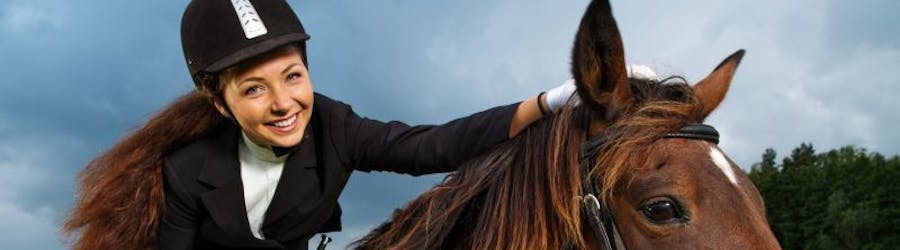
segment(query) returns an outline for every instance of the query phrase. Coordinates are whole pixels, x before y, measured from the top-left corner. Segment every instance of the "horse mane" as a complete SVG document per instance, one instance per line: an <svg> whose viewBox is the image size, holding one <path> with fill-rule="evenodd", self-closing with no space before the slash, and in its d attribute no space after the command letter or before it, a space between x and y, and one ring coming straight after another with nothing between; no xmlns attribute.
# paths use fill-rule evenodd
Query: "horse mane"
<svg viewBox="0 0 900 250"><path fill-rule="evenodd" d="M396 210L389 221L379 226L363 238L353 243L355 249L548 249L569 246L583 249L587 248L582 236L582 222L579 203L576 197L582 195L582 178L578 162L581 144L587 139L590 122L603 116L589 107L583 106L564 107L559 114L535 122L521 134L488 153L465 163L458 171L447 176L442 183L424 193L401 209ZM597 166L590 176L600 181L602 198L609 201L615 189L623 182L622 177L629 168L642 165L633 161L644 158L631 156L646 155L652 142L690 122L697 122L700 104L693 96L692 90L679 76L661 81L630 79L635 105L616 119L609 122L606 131L607 140L597 158Z"/></svg>

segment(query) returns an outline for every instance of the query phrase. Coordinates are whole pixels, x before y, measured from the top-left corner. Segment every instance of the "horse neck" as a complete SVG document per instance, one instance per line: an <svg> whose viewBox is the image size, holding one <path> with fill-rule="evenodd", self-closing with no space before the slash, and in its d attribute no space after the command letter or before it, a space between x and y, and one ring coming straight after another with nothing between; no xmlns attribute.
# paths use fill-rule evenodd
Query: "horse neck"
<svg viewBox="0 0 900 250"><path fill-rule="evenodd" d="M558 249L567 243L584 249L579 210L575 197L580 194L581 177L577 160L580 145L584 140L583 112L566 108L558 115L534 123L521 134L488 153L466 163L440 185L428 191L395 213L390 221L382 225L354 245L360 249L424 249L443 248L480 249Z"/></svg>
<svg viewBox="0 0 900 250"><path fill-rule="evenodd" d="M493 169L498 171L493 178L483 183L482 201L476 224L472 230L474 239L471 247L481 249L508 248L558 248L574 240L575 246L583 246L581 234L581 222L578 204L575 199L581 192L581 174L578 164L578 153L585 136L583 113L580 109L566 109L558 115L541 121L533 125L511 143L513 150L498 150L497 152L516 155L505 166ZM484 170L477 168L462 168L461 172Z"/></svg>

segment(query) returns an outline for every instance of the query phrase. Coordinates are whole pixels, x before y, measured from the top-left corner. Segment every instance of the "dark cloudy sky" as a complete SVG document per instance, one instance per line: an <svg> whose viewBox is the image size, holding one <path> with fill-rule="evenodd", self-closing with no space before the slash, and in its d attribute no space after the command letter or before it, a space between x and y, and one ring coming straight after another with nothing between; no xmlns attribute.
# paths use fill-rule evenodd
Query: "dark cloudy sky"
<svg viewBox="0 0 900 250"><path fill-rule="evenodd" d="M900 0L839 1L835 0L758 1L740 0L708 1L679 1L613 0L613 8L623 34L628 62L650 65L662 75L684 75L691 83L703 77L728 54L742 47L748 51L725 102L707 121L722 132L721 148L746 169L770 146L783 156L801 142L812 142L820 151L850 144L891 155L900 153L899 115L900 77ZM73 177L87 162L168 102L193 88L182 60L178 25L186 1L0 0L0 227L0 249L61 249L57 228L73 202ZM383 120L400 120L412 123L439 123L497 105L514 102L554 86L568 78L569 52L577 24L588 1L528 0L386 1L302 1L290 0L312 37L309 49L314 90L350 104L362 115ZM386 219L392 210L439 181L441 176L418 178L388 174L355 174L341 200L344 207L344 232L332 235L341 247Z"/></svg>

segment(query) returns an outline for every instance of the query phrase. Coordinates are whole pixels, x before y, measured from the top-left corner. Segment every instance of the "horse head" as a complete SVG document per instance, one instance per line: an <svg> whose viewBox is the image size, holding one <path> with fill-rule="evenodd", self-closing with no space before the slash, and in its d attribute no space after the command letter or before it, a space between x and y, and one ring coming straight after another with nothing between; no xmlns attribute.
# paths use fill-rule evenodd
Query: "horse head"
<svg viewBox="0 0 900 250"><path fill-rule="evenodd" d="M622 42L607 1L593 1L588 8L577 33L572 58L573 73L582 105L566 106L557 114L534 123L521 134L493 150L466 163L438 185L395 212L392 218L355 243L358 249L540 249L621 247L636 249L695 249L780 248L767 224L762 198L748 178L717 146L718 134L710 127L699 125L722 101L744 52L739 51L728 58L703 80L693 86L669 80L628 79L626 72ZM601 244L608 238L616 239L614 244ZM618 232L619 237L599 231Z"/></svg>
<svg viewBox="0 0 900 250"><path fill-rule="evenodd" d="M756 248L777 249L779 246L766 221L764 204L760 194L745 173L734 164L713 141L666 136L684 126L700 123L723 101L744 51L740 50L728 57L705 78L693 86L627 78L622 41L608 1L592 1L581 22L572 53L572 71L581 101L593 114L589 120L589 136L603 136L606 142L594 157L595 162L587 177L599 185L598 195L611 211L621 239L620 244L632 249L689 249L710 248L719 249Z"/></svg>

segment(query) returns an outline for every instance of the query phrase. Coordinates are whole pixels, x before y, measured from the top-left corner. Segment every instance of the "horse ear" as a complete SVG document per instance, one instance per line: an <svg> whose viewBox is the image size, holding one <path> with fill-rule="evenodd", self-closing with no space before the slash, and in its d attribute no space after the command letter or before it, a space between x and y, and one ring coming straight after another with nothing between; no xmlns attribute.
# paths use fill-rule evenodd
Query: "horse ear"
<svg viewBox="0 0 900 250"><path fill-rule="evenodd" d="M595 0L590 3L581 21L576 37L572 55L572 71L580 98L590 108L605 113L606 117L612 117L626 109L630 106L632 97L627 76L624 58L624 51L620 34L612 14L609 1L599 1Z"/></svg>
<svg viewBox="0 0 900 250"><path fill-rule="evenodd" d="M702 109L700 115L703 120L723 101L737 68L745 53L745 50L741 49L731 55L722 62L704 79L699 82L693 87L695 95L702 105Z"/></svg>

